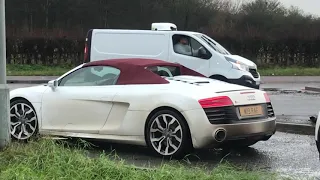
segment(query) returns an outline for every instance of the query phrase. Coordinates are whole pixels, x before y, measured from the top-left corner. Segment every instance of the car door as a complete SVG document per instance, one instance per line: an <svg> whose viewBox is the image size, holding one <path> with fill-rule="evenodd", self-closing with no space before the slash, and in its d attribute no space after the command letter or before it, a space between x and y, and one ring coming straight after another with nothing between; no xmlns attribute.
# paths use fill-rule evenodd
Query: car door
<svg viewBox="0 0 320 180"><path fill-rule="evenodd" d="M177 34L172 35L172 40L170 53L170 57L169 57L171 62L176 62L182 64L182 65L198 72L206 76L210 76L210 59L212 55L204 46L195 39L187 35ZM199 49L202 49L202 56L199 52ZM183 44L184 42L184 45L180 45Z"/></svg>
<svg viewBox="0 0 320 180"><path fill-rule="evenodd" d="M102 128L108 117L113 105L112 99L121 87L115 84L120 73L120 70L112 67L104 66L96 66L92 67L85 67L71 73L58 81L58 86L54 89L48 89L44 94L42 100L42 110L43 130L50 130L80 133L89 133L98 134L99 130Z"/></svg>

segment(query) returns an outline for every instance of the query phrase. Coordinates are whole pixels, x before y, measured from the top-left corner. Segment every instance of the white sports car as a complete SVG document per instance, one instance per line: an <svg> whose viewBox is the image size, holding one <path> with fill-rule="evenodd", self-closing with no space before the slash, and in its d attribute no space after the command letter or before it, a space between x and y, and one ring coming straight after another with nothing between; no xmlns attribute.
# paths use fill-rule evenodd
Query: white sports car
<svg viewBox="0 0 320 180"><path fill-rule="evenodd" d="M319 160L320 158L320 112L319 112L316 123L315 130L315 138L316 144L319 154Z"/></svg>
<svg viewBox="0 0 320 180"><path fill-rule="evenodd" d="M180 158L193 149L212 147L246 147L252 145L261 140L268 140L276 131L276 118L268 95L263 91L207 78L200 74L181 65L158 60L146 59L118 59L91 62L78 66L55 80L51 81L46 85L16 89L10 92L10 100L11 134L13 139L26 140L36 134L108 140L114 142L148 146L157 154L166 157L173 157Z"/></svg>

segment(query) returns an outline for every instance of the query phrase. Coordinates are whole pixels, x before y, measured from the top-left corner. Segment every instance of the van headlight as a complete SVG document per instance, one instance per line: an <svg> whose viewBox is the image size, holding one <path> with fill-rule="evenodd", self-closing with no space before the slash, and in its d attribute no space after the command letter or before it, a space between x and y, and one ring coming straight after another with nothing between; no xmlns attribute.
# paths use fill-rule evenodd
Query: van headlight
<svg viewBox="0 0 320 180"><path fill-rule="evenodd" d="M232 64L232 68L239 70L245 71L249 71L249 66L246 65L242 63L241 62L228 57L225 57L227 61L231 63Z"/></svg>

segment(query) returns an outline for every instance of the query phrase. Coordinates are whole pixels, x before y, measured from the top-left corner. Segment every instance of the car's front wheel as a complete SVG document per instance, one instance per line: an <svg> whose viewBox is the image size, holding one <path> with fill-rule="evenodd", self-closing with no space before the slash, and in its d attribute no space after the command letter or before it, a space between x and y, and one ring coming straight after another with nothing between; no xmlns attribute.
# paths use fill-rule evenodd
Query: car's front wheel
<svg viewBox="0 0 320 180"><path fill-rule="evenodd" d="M36 112L31 104L27 101L23 99L18 99L10 103L10 129L11 137L15 140L27 140L29 139L37 133L38 129L38 121Z"/></svg>
<svg viewBox="0 0 320 180"><path fill-rule="evenodd" d="M191 149L191 140L188 126L186 122L183 117L177 113L171 110L160 110L151 117L147 125L146 130L146 140L147 144L155 153L164 157L183 158Z"/></svg>

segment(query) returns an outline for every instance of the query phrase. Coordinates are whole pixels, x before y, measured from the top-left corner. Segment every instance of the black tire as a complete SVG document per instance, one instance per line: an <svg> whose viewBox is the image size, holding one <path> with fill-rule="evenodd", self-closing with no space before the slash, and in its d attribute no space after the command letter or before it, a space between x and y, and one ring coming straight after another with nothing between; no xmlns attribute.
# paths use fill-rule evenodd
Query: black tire
<svg viewBox="0 0 320 180"><path fill-rule="evenodd" d="M152 149L153 153L158 156L161 156L165 158L181 159L185 157L187 154L191 152L193 148L192 147L191 137L189 128L185 120L182 116L175 112L171 110L160 110L152 115L148 122L146 126L145 133L146 142L149 148ZM162 115L170 115L174 117L177 120L181 127L181 134L182 134L180 146L178 148L173 154L167 155L162 154L157 151L154 146L151 142L151 127L156 120L157 116L158 117Z"/></svg>
<svg viewBox="0 0 320 180"><path fill-rule="evenodd" d="M35 117L35 120L32 121L28 123L29 124L28 126L26 122L25 128L29 130L28 132L31 134L30 137L20 139L11 134L11 138L13 141L17 141L26 142L33 138L35 138L38 134L39 131L38 126L38 119L37 114L34 108L31 103L24 99L17 99L11 102L10 103L10 111L9 109L10 114L15 110L11 108L16 105L26 104L28 109L30 110L31 108L32 112L28 114L26 114L25 119L27 120L32 118L30 117ZM10 134L11 132L11 123L14 123L18 121L18 119L13 117L10 117ZM31 126L32 125L35 130L33 131L32 131ZM30 132L31 129L32 132ZM22 109L17 109L20 110Z"/></svg>
<svg viewBox="0 0 320 180"><path fill-rule="evenodd" d="M209 78L219 80L225 82L229 82L229 80L223 76L218 75L214 75Z"/></svg>

